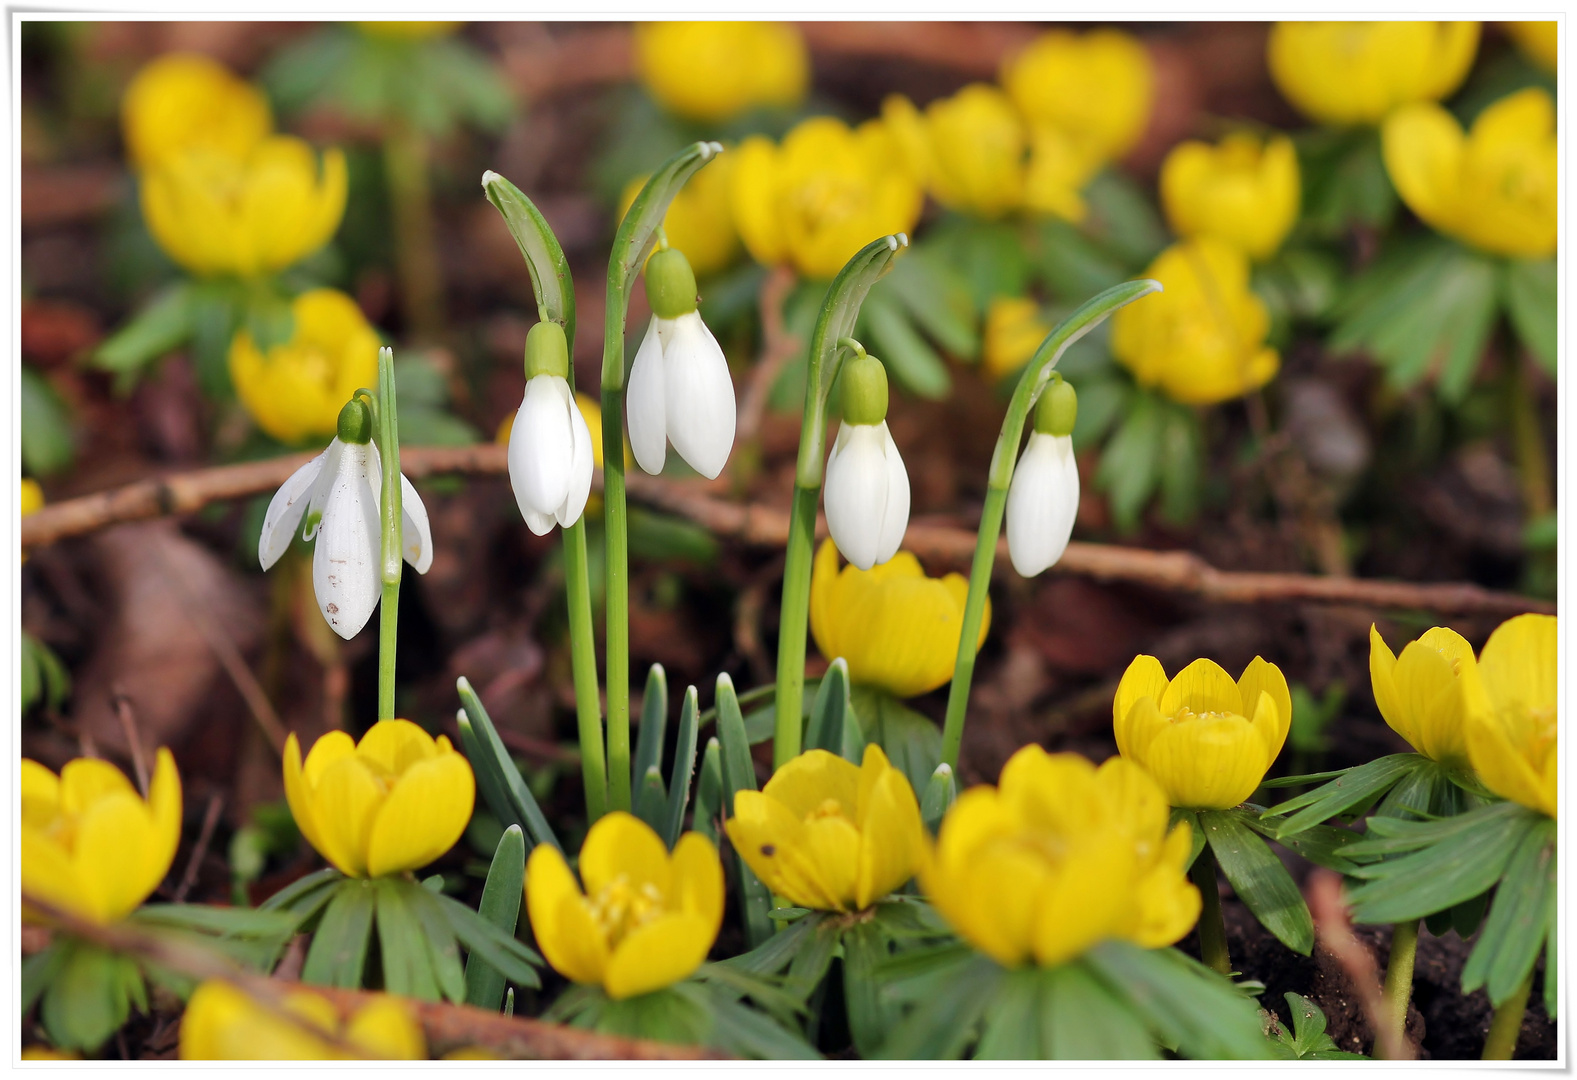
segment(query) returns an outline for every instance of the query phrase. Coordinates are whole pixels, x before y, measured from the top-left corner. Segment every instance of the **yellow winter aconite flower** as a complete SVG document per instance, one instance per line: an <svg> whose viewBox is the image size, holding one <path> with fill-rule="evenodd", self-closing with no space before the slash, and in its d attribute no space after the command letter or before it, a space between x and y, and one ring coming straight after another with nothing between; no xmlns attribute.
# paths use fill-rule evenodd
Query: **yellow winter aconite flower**
<svg viewBox="0 0 1577 1080"><path fill-rule="evenodd" d="M917 154L931 192L943 206L991 219L1018 208L1023 202L1027 137L1024 126L1008 96L995 86L977 82L965 87L955 95L932 102L921 115L906 99L895 95L884 102L883 115L896 131L906 128L912 133L905 139Z"/></svg>
<svg viewBox="0 0 1577 1080"><path fill-rule="evenodd" d="M305 988L286 993L280 1007L301 1023L293 1022L223 979L209 979L195 990L182 1017L179 1038L179 1055L182 1060L362 1060L367 1059L422 1060L427 1058L426 1041L410 1006L396 998L379 994L343 1022L333 1002ZM349 1046L334 1045L331 1038ZM325 1037L313 1036L314 1029Z"/></svg>
<svg viewBox="0 0 1577 1080"><path fill-rule="evenodd" d="M968 582L961 574L951 573L942 578L928 578L913 554L902 550L892 559L865 572L850 564L839 570L837 549L829 538L820 545L813 565L809 618L811 632L819 650L828 660L844 658L853 683L880 687L898 697L912 697L937 688L951 679L959 643ZM977 644L983 643L990 626L991 611L988 597Z"/></svg>
<svg viewBox="0 0 1577 1080"><path fill-rule="evenodd" d="M352 298L336 290L323 288L303 293L292 301L294 328L290 339L262 353L245 327L236 333L229 351L229 369L239 400L263 431L282 442L295 443L336 433L339 410L358 388L376 384L379 338Z"/></svg>
<svg viewBox="0 0 1577 1080"><path fill-rule="evenodd" d="M1148 52L1136 38L1117 29L1099 29L1083 34L1058 29L1041 34L1028 47L1002 64L1001 82L1032 128L1049 127L1067 133L1097 164L1123 157L1136 144L1148 123L1154 91L1154 75Z"/></svg>
<svg viewBox="0 0 1577 1080"><path fill-rule="evenodd" d="M271 131L272 123L268 101L258 90L209 57L196 54L173 53L160 56L142 68L128 85L121 104L123 134L133 165L147 169L191 149L205 150L243 159Z"/></svg>
<svg viewBox="0 0 1577 1080"><path fill-rule="evenodd" d="M799 31L789 24L770 22L689 22L639 23L635 28L636 69L644 86L658 102L675 114L699 121L723 121L756 106L793 106L803 99L809 82L809 58Z"/></svg>
<svg viewBox="0 0 1577 1080"><path fill-rule="evenodd" d="M939 912L970 943L1008 968L1031 962L1047 968L1068 962L1104 940L1122 939L1150 949L1170 945L1185 935L1198 919L1202 898L1185 876L1191 840L1186 823L1168 831L1169 810L1165 795L1150 776L1132 762L1113 757L1097 768L1078 754L1049 754L1034 744L1018 751L1003 768L998 788L982 785L963 792L944 818L934 848L918 874L922 887Z"/></svg>
<svg viewBox="0 0 1577 1080"><path fill-rule="evenodd" d="M344 731L332 731L317 740L303 763L295 733L287 739L284 758L284 783L288 805L302 834L320 854L348 877L386 876L424 867L447 852L460 837L471 816L476 790L470 764L454 750L445 735L434 739L409 720L397 719L374 723L358 744Z"/></svg>
<svg viewBox="0 0 1577 1080"><path fill-rule="evenodd" d="M1557 617L1527 613L1508 620L1492 633L1477 660L1484 693L1476 707L1470 709L1465 726L1469 758L1483 783L1494 793L1554 818L1557 812L1557 712L1558 696Z"/></svg>
<svg viewBox="0 0 1577 1080"><path fill-rule="evenodd" d="M146 801L118 768L103 760L83 758L68 762L58 777L41 763L24 758L21 763L21 886L23 893L101 925L118 921L136 909L166 877L179 843L182 812L181 781L172 755L163 747L158 751Z"/></svg>
<svg viewBox="0 0 1577 1080"><path fill-rule="evenodd" d="M583 892L560 851L549 843L534 847L525 871L525 894L532 929L543 955L557 971L577 983L601 985L610 998L625 999L658 990L686 978L701 965L716 938L724 909L723 869L713 843L698 832L685 833L670 854L654 830L628 812L614 811L599 819L588 832L578 860Z"/></svg>
<svg viewBox="0 0 1577 1080"><path fill-rule="evenodd" d="M992 300L986 314L982 345L982 353L986 370L993 379L1000 379L1019 370L1030 359L1052 329L1040 317L1040 305L1032 299L1025 297L997 297Z"/></svg>
<svg viewBox="0 0 1577 1080"><path fill-rule="evenodd" d="M1557 152L1554 103L1543 88L1527 88L1499 100L1481 112L1466 135L1452 114L1436 104L1418 104L1400 108L1387 119L1382 130L1383 155L1388 173L1402 199L1421 219L1440 231L1490 253L1540 259L1554 254L1557 237Z"/></svg>
<svg viewBox="0 0 1577 1080"><path fill-rule="evenodd" d="M1545 70L1554 73L1558 63L1558 23L1554 21L1510 21L1502 24L1524 54Z"/></svg>
<svg viewBox="0 0 1577 1080"><path fill-rule="evenodd" d="M1264 259L1275 253L1296 221L1300 203L1299 167L1292 141L1280 135L1263 142L1252 134L1230 134L1215 146L1190 139L1173 148L1163 163L1160 178L1160 195L1172 231L1183 237L1210 236L1236 246L1255 259Z"/></svg>
<svg viewBox="0 0 1577 1080"><path fill-rule="evenodd" d="M1470 643L1448 627L1434 627L1402 649L1400 656L1394 655L1373 624L1371 628L1370 674L1375 700L1384 720L1419 753L1441 763L1465 763L1467 756L1464 723L1471 702L1477 700L1479 674Z"/></svg>
<svg viewBox="0 0 1577 1080"><path fill-rule="evenodd" d="M1121 679L1113 704L1115 736L1120 753L1144 768L1157 780L1173 807L1226 809L1242 803L1257 787L1284 744L1291 722L1291 698L1285 679L1278 667L1256 656L1236 682L1213 660L1197 659L1169 680L1156 657L1141 654L1133 661Z"/></svg>
<svg viewBox="0 0 1577 1080"><path fill-rule="evenodd" d="M464 24L460 21L436 21L403 20L399 21L357 21L355 26L366 35L392 41L420 41L451 34Z"/></svg>
<svg viewBox="0 0 1577 1080"><path fill-rule="evenodd" d="M36 480L24 477L20 481L20 515L24 517L41 510L45 504L45 500L41 487Z"/></svg>
<svg viewBox="0 0 1577 1080"><path fill-rule="evenodd" d="M143 215L156 241L170 257L194 274L253 276L280 270L322 247L337 230L346 205L347 175L344 155L335 148L324 152L320 169L318 157L308 143L290 136L273 136L260 141L244 159L208 150L192 150L175 156L144 172L140 189Z"/></svg>
<svg viewBox="0 0 1577 1080"><path fill-rule="evenodd" d="M924 831L915 794L903 772L891 766L880 746L867 744L860 767L820 748L805 752L778 769L762 791L741 790L735 794L733 817L724 822L728 837L747 864L774 893L802 907L848 912L864 910L912 878L923 855Z"/></svg>
<svg viewBox="0 0 1577 1080"><path fill-rule="evenodd" d="M830 280L859 249L882 236L912 230L924 200L919 179L911 172L898 140L882 121L870 120L853 129L833 117L814 117L795 126L778 146L762 136L752 136L738 148L732 181L732 206L738 231L748 251L758 262L769 265L790 263L805 277Z"/></svg>
<svg viewBox="0 0 1577 1080"><path fill-rule="evenodd" d="M1115 313L1110 347L1114 357L1130 369L1140 385L1157 387L1168 396L1185 404L1207 405L1240 396L1265 385L1279 369L1279 353L1264 343L1270 320L1264 305L1249 288L1249 263L1242 251L1211 237L1200 237L1170 246L1158 256L1143 275L1161 281L1165 290Z"/></svg>
<svg viewBox="0 0 1577 1080"><path fill-rule="evenodd" d="M730 207L731 180L737 157L726 151L697 172L672 200L662 224L670 245L684 253L697 277L704 277L727 267L738 254L740 243ZM646 176L638 176L627 184L621 196L619 214L622 218L646 181Z"/></svg>
<svg viewBox="0 0 1577 1080"><path fill-rule="evenodd" d="M1335 125L1377 124L1401 104L1443 99L1460 85L1471 67L1479 42L1480 26L1477 22L1354 22L1277 22L1268 36L1268 62L1273 79L1284 96L1304 114L1320 122Z"/></svg>

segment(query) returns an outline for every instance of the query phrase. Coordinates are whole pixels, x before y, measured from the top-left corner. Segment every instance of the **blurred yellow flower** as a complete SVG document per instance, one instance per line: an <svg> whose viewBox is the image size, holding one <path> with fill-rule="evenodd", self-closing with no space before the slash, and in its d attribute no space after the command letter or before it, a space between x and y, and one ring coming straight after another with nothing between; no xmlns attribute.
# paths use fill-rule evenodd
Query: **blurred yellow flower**
<svg viewBox="0 0 1577 1080"><path fill-rule="evenodd" d="M769 265L790 263L805 277L830 280L859 249L882 236L912 230L924 200L919 179L913 174L893 133L879 120L868 121L853 129L833 117L814 117L795 126L778 146L762 136L752 136L739 147L734 168L731 199L736 225L747 249L758 262Z"/></svg>
<svg viewBox="0 0 1577 1080"><path fill-rule="evenodd" d="M1243 252L1212 237L1200 237L1170 246L1157 257L1143 276L1161 281L1164 291L1115 313L1110 346L1113 357L1130 369L1141 386L1157 387L1174 401L1204 406L1240 396L1265 385L1279 369L1279 353L1264 343L1270 320L1263 302L1249 288L1249 263Z"/></svg>
<svg viewBox="0 0 1577 1080"><path fill-rule="evenodd" d="M117 921L134 911L163 880L174 858L180 837L182 810L181 782L172 754L164 747L158 751L146 801L118 769L104 760L83 758L68 762L58 777L41 763L24 758L21 763L21 886L23 893L101 925Z"/></svg>
<svg viewBox="0 0 1577 1080"><path fill-rule="evenodd" d="M200 275L231 274L248 277L280 270L322 247L336 232L346 206L347 174L344 155L336 148L324 152L320 169L317 155L307 143L291 136L273 136L260 141L244 159L206 150L192 150L173 157L146 171L141 182L141 207L151 233L167 254L188 270Z"/></svg>
<svg viewBox="0 0 1577 1080"><path fill-rule="evenodd" d="M986 314L982 346L982 353L986 370L992 380L998 380L1019 370L1026 364L1052 329L1040 317L1040 305L1029 297L997 297L992 300Z"/></svg>
<svg viewBox="0 0 1577 1080"><path fill-rule="evenodd" d="M731 180L737 158L735 154L725 152L697 172L673 199L664 218L663 227L670 245L684 253L697 277L703 277L728 267L737 255L740 245L730 206ZM647 179L644 175L632 179L625 187L620 200L619 215L622 219Z"/></svg>
<svg viewBox="0 0 1577 1080"><path fill-rule="evenodd" d="M532 929L543 955L558 972L577 983L601 985L609 997L620 1000L662 989L689 976L704 960L717 936L724 909L723 869L713 843L697 832L685 833L670 854L654 830L627 812L614 811L599 819L588 832L578 860L583 893L561 852L549 843L534 847L525 871L525 894Z"/></svg>
<svg viewBox="0 0 1577 1080"><path fill-rule="evenodd" d="M1291 722L1291 697L1284 677L1278 667L1256 656L1236 683L1214 660L1197 659L1169 681L1157 658L1143 654L1134 659L1119 683L1113 706L1115 735L1120 754L1146 769L1159 784L1173 807L1226 809L1244 802L1258 786L1284 744Z"/></svg>
<svg viewBox="0 0 1577 1080"><path fill-rule="evenodd" d="M959 643L968 582L961 574L951 573L942 578L928 578L913 554L905 551L865 572L850 564L838 570L839 553L830 539L822 542L813 565L809 618L811 632L819 650L829 661L841 657L848 663L851 682L879 687L898 697L912 697L937 688L951 679ZM988 597L977 644L983 643L990 627L991 609Z"/></svg>
<svg viewBox="0 0 1577 1080"><path fill-rule="evenodd" d="M996 218L1023 205L1024 179L1027 138L1023 124L1007 95L995 86L975 82L952 96L932 102L922 114L903 96L892 95L883 103L883 118L905 143L907 154L918 167L932 194L946 207L986 218Z"/></svg>
<svg viewBox="0 0 1577 1080"><path fill-rule="evenodd" d="M999 787L978 786L963 793L944 817L933 852L920 869L920 883L938 911L967 941L1006 967L1032 962L1047 968L1066 963L1104 940L1122 939L1150 949L1168 946L1184 936L1198 919L1202 899L1186 875L1191 836L1185 823L1168 831L1168 801L1153 779L1131 762L1113 757L1097 768L1077 754L1049 754L1032 744L1018 751L1002 769Z"/></svg>
<svg viewBox="0 0 1577 1080"><path fill-rule="evenodd" d="M20 481L20 516L24 517L37 512L45 506L45 498L41 487L36 480L24 477Z"/></svg>
<svg viewBox="0 0 1577 1080"><path fill-rule="evenodd" d="M368 1059L423 1060L428 1056L424 1034L409 1005L389 995L379 994L360 1007L348 1021L342 1021L332 1001L305 988L286 992L280 1007L300 1023L283 1016L223 979L209 979L194 991L182 1016L179 1037L179 1057L183 1060L363 1060ZM356 1049L357 1053L333 1044L331 1038Z"/></svg>
<svg viewBox="0 0 1577 1080"><path fill-rule="evenodd" d="M1421 754L1441 763L1464 764L1467 756L1464 725L1470 702L1477 700L1479 674L1471 645L1451 628L1434 627L1404 647L1399 657L1393 654L1375 627L1371 624L1369 665L1375 702L1387 724Z"/></svg>
<svg viewBox="0 0 1577 1080"><path fill-rule="evenodd" d="M1287 136L1277 136L1265 141L1244 132L1226 136L1216 147L1193 139L1175 146L1163 162L1159 183L1162 202L1172 230L1181 237L1210 236L1238 247L1258 261L1273 255L1297 220L1300 203L1299 167L1293 144Z"/></svg>
<svg viewBox="0 0 1577 1080"><path fill-rule="evenodd" d="M20 1056L22 1061L78 1061L83 1058L80 1052L53 1048L43 1044L34 1044L23 1048Z"/></svg>
<svg viewBox="0 0 1577 1080"><path fill-rule="evenodd" d="M1528 88L1501 99L1480 112L1466 136L1454 116L1436 104L1416 104L1400 108L1386 120L1382 130L1383 155L1388 173L1404 202L1424 221L1440 231L1488 252L1527 258L1545 258L1555 254L1559 197L1554 103L1543 88Z"/></svg>
<svg viewBox="0 0 1577 1080"><path fill-rule="evenodd" d="M637 23L634 33L636 71L647 90L662 106L681 117L710 122L724 121L756 106L794 106L804 98L809 82L809 58L799 31L790 24L759 21L745 22L685 21Z"/></svg>
<svg viewBox="0 0 1577 1080"><path fill-rule="evenodd" d="M1545 70L1552 73L1556 72L1558 61L1558 23L1554 21L1510 21L1502 24L1524 54Z"/></svg>
<svg viewBox="0 0 1577 1080"><path fill-rule="evenodd" d="M148 169L188 150L204 150L242 159L271 132L272 122L268 101L257 89L211 58L197 54L173 53L158 57L140 69L127 88L121 102L122 133L133 165Z"/></svg>
<svg viewBox="0 0 1577 1080"><path fill-rule="evenodd" d="M434 739L410 721L395 719L374 723L358 744L344 731L332 731L315 742L303 765L299 744L293 732L287 740L284 758L284 783L287 801L297 825L311 845L342 873L354 877L390 875L423 867L445 854L460 837L471 817L475 794L473 770L443 734Z"/></svg>
<svg viewBox="0 0 1577 1080"><path fill-rule="evenodd" d="M359 21L354 24L361 31L370 36L391 41L420 41L451 34L464 24L460 21L435 21L401 20L397 21Z"/></svg>
<svg viewBox="0 0 1577 1080"><path fill-rule="evenodd" d="M1484 785L1494 793L1554 818L1557 812L1558 790L1557 713L1558 693L1557 617L1527 613L1508 620L1492 633L1477 660L1484 693L1469 713L1465 725L1469 758Z"/></svg>
<svg viewBox="0 0 1577 1080"><path fill-rule="evenodd" d="M379 338L352 298L336 290L323 288L303 293L291 302L294 327L291 339L262 353L245 327L236 333L229 351L229 369L238 397L260 429L282 442L297 443L336 433L339 412L356 389L376 385Z"/></svg>
<svg viewBox="0 0 1577 1080"><path fill-rule="evenodd" d="M1063 30L1047 31L1002 65L1001 82L1032 128L1049 127L1066 133L1095 166L1122 157L1138 142L1148 123L1154 90L1154 75L1148 52L1136 38L1122 31L1104 28L1081 34Z"/></svg>
<svg viewBox="0 0 1577 1080"><path fill-rule="evenodd" d="M1276 85L1289 102L1315 121L1333 125L1379 124L1394 108L1408 103L1441 100L1457 88L1469 72L1477 49L1481 29L1478 22L1355 22L1323 21L1319 22L1279 22L1271 28L1268 44L1268 64Z"/></svg>
<svg viewBox="0 0 1577 1080"><path fill-rule="evenodd" d="M912 878L923 854L924 833L919 806L908 778L891 764L878 745L866 745L861 767L819 748L805 752L778 769L762 791L741 790L735 794L733 815L724 825L735 850L772 892L802 907L848 912L864 910Z"/></svg>

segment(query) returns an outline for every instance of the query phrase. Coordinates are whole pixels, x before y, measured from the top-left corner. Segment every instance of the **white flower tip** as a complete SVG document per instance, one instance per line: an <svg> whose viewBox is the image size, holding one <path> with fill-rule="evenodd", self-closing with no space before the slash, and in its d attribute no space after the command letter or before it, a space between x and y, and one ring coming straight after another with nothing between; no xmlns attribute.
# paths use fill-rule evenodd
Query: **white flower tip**
<svg viewBox="0 0 1577 1080"><path fill-rule="evenodd" d="M1153 292L1164 292L1164 285L1159 280L1153 279L1143 279L1150 287L1146 293L1140 295L1147 295Z"/></svg>
<svg viewBox="0 0 1577 1080"><path fill-rule="evenodd" d="M494 181L502 179L501 175L490 169L483 172L481 183L485 191Z"/></svg>
<svg viewBox="0 0 1577 1080"><path fill-rule="evenodd" d="M723 147L720 142L712 141L704 141L699 144L701 161L705 162L723 151Z"/></svg>
<svg viewBox="0 0 1577 1080"><path fill-rule="evenodd" d="M393 351L391 346L382 346L379 350L379 361L382 362L385 358L392 362L393 356Z"/></svg>
<svg viewBox="0 0 1577 1080"><path fill-rule="evenodd" d="M897 251L902 248L906 248L909 244L909 240L906 233L901 232L890 236L887 239L890 250Z"/></svg>
<svg viewBox="0 0 1577 1080"><path fill-rule="evenodd" d="M716 684L719 692L726 688L731 691L733 690L733 683L731 678L727 672L723 672L718 675Z"/></svg>
<svg viewBox="0 0 1577 1080"><path fill-rule="evenodd" d="M939 777L950 778L952 774L952 768L945 762L938 765L933 774L933 778Z"/></svg>

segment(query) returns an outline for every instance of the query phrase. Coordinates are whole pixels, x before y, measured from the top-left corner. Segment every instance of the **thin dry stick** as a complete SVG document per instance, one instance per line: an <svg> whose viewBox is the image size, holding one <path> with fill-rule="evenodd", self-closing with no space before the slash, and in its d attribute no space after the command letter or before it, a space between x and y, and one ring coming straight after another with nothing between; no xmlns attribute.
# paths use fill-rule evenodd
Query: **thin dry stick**
<svg viewBox="0 0 1577 1080"><path fill-rule="evenodd" d="M1379 970L1374 957L1353 934L1341 893L1341 874L1325 869L1316 869L1311 874L1306 888L1309 905L1321 943L1333 954L1347 976L1359 1000L1360 1006L1375 1038L1375 1056L1387 1060L1412 1060L1413 1048L1396 1026L1388 1021L1389 1011L1385 1004Z"/></svg>
<svg viewBox="0 0 1577 1080"><path fill-rule="evenodd" d="M798 353L804 344L797 335L788 333L783 318L783 305L797 281L792 270L785 265L773 269L763 280L759 295L759 306L762 322L763 351L753 371L739 408L737 434L741 442L750 440L757 433L772 388L784 368Z"/></svg>
<svg viewBox="0 0 1577 1080"><path fill-rule="evenodd" d="M200 831L182 877L172 896L173 903L182 903L196 881L202 861L207 852L217 825L224 800L223 795L216 792L210 797Z"/></svg>
<svg viewBox="0 0 1577 1080"><path fill-rule="evenodd" d="M144 799L148 798L149 784L149 774L142 750L134 711L129 697L118 683L112 686L112 704L128 744L139 789Z"/></svg>

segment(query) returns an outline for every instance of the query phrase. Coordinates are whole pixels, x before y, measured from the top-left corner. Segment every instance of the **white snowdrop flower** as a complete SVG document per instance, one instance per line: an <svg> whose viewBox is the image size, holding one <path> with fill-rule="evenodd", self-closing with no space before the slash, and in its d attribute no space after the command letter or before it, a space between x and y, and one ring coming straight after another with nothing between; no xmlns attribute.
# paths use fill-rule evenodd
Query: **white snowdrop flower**
<svg viewBox="0 0 1577 1080"><path fill-rule="evenodd" d="M721 348L697 312L694 275L682 253L670 247L653 254L646 267L647 294L654 314L634 359L626 394L626 412L633 457L644 471L656 475L663 470L668 442L691 467L710 480L718 476L726 464L733 445L736 425L735 389Z"/></svg>
<svg viewBox="0 0 1577 1080"><path fill-rule="evenodd" d="M371 417L364 403L352 400L340 413L339 432L324 452L293 473L277 491L267 510L257 550L263 570L271 568L288 548L297 527L305 517L302 539L314 542L313 588L325 620L343 638L353 638L367 622L381 597L381 464L378 449L371 441ZM404 560L424 575L432 562L432 540L427 512L414 486L402 475L402 543Z"/></svg>
<svg viewBox="0 0 1577 1080"><path fill-rule="evenodd" d="M1071 437L1076 417L1076 395L1072 386L1062 380L1059 373L1045 391L1036 409L1034 430L1012 476L1006 504L1006 529L1010 558L1015 569L1023 577L1033 577L1059 561L1070 539L1079 503L1080 482Z"/></svg>
<svg viewBox="0 0 1577 1080"><path fill-rule="evenodd" d="M511 429L508 450L509 475L519 508L533 534L544 535L556 525L570 527L580 519L589 495L595 458L589 429L566 380L569 367L567 343L563 329L558 323L542 322L531 328L526 347L527 388Z"/></svg>
<svg viewBox="0 0 1577 1080"><path fill-rule="evenodd" d="M827 463L823 495L829 532L838 550L861 571L891 559L898 551L906 531L910 507L910 487L906 469L885 421L888 397L886 373L880 361L857 348L857 355L845 363L842 372L843 420Z"/></svg>

